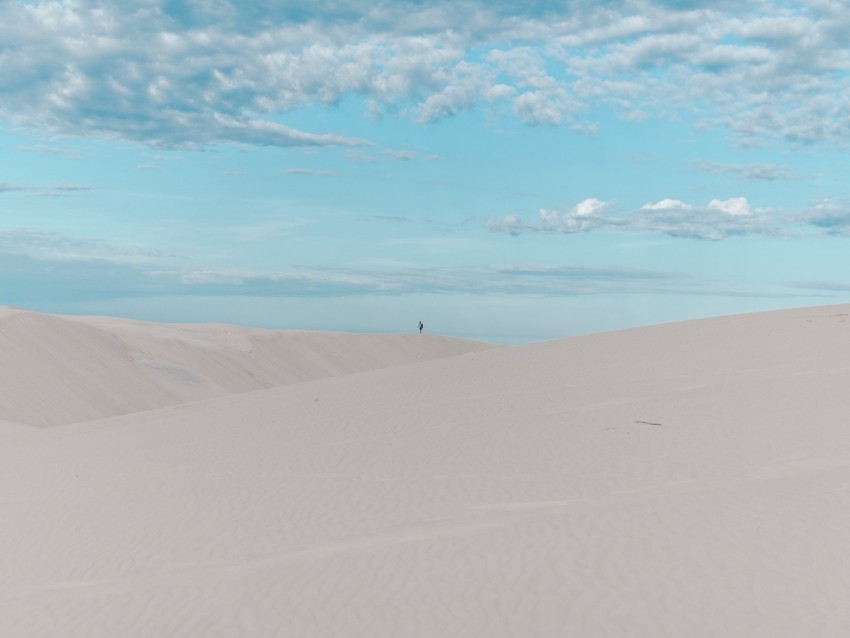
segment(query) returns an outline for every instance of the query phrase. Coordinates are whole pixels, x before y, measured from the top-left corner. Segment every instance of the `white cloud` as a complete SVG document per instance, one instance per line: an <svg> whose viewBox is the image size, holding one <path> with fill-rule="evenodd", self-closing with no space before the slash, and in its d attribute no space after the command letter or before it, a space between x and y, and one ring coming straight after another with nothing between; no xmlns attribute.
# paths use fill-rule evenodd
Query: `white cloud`
<svg viewBox="0 0 850 638"><path fill-rule="evenodd" d="M519 213L488 219L485 224L488 231L517 235L527 232L552 232L565 233L588 232L604 228L626 232L648 232L661 233L673 237L716 241L745 235L791 236L809 233L813 230L823 234L838 236L850 236L850 202L827 199L815 202L805 211L793 213L753 207L746 197L734 197L723 200L715 198L702 206L670 198L644 204L632 213L615 212L612 203L590 198L565 211L541 209L535 221L526 221Z"/></svg>
<svg viewBox="0 0 850 638"><path fill-rule="evenodd" d="M737 197L724 200L712 199L706 208L713 210L717 210L730 215L748 215L752 212L748 200L744 197Z"/></svg>
<svg viewBox="0 0 850 638"><path fill-rule="evenodd" d="M797 144L845 142L850 132L850 50L845 38L850 22L842 5L825 2L695 3L652 2L602 3L413 2L373 3L363 1L298 3L287 0L273 3L201 2L35 1L0 3L0 117L12 123L65 135L97 135L165 146L198 146L221 142L291 146L363 145L366 141L339 132L306 132L285 126L286 114L294 109L337 105L353 95L363 99L372 113L404 115L429 123L484 105L533 125L567 126L592 132L595 124L586 114L595 106L610 107L627 119L664 117L684 110L699 117L702 125L726 127L741 144L757 144L779 137Z"/></svg>
<svg viewBox="0 0 850 638"><path fill-rule="evenodd" d="M481 99L483 94L487 92L495 82L493 73L488 69L480 64L464 62L459 62L444 74L443 86L437 91L423 99L416 110L418 119L424 122L432 122L456 115L469 109Z"/></svg>
<svg viewBox="0 0 850 638"><path fill-rule="evenodd" d="M642 206L640 210L659 210L676 209L685 210L692 209L692 206L681 201L667 198L668 199L663 199L655 203L648 203Z"/></svg>
<svg viewBox="0 0 850 638"><path fill-rule="evenodd" d="M524 231L550 231L566 233L584 232L610 225L618 225L621 221L607 214L611 207L610 203L594 198L589 198L566 210L548 209L540 209L538 213L538 221L533 223L525 223L518 214L512 214L504 217L489 219L486 223L487 229L496 232L505 232L516 235Z"/></svg>
<svg viewBox="0 0 850 638"><path fill-rule="evenodd" d="M486 221L487 229L494 232L504 232L517 235L525 231L541 231L570 233L591 231L604 228L626 231L658 232L675 237L712 240L719 240L734 236L755 234L774 235L781 233L780 220L774 219L769 210L753 210L746 197L736 197L725 200L713 199L705 206L696 206L676 199L666 198L654 203L647 203L630 215L612 213L613 204L593 198L584 200L567 211L540 209L537 223L527 223L517 214Z"/></svg>
<svg viewBox="0 0 850 638"><path fill-rule="evenodd" d="M733 20L730 24L730 32L744 39L767 43L787 43L794 40L800 40L816 32L817 27L810 18L804 16L781 15L762 18L757 17L749 20Z"/></svg>
<svg viewBox="0 0 850 638"><path fill-rule="evenodd" d="M523 93L514 99L514 110L521 120L529 124L535 124L557 126L565 122L568 118L568 114L578 110L576 102L569 97L565 90L559 89L549 91L531 91Z"/></svg>
<svg viewBox="0 0 850 638"><path fill-rule="evenodd" d="M725 200L713 199L704 207L695 206L675 199L665 199L653 204L645 205L629 218L626 227L631 230L659 232L675 237L711 240L720 240L735 236L756 234L773 235L781 233L777 223L767 211L753 211L747 199L742 196Z"/></svg>
<svg viewBox="0 0 850 638"><path fill-rule="evenodd" d="M595 198L591 198L582 201L567 211L540 209L539 214L542 230L555 230L568 233L582 232L617 223L606 214L611 204Z"/></svg>
<svg viewBox="0 0 850 638"><path fill-rule="evenodd" d="M495 65L501 72L509 75L516 88L499 85L510 89L510 94L505 92L505 97L519 93L513 100L513 111L527 124L557 126L571 119L573 115L581 109L581 103L570 94L565 84L549 73L547 69L547 59L539 52L527 46L506 50L493 50L486 56L487 60Z"/></svg>
<svg viewBox="0 0 850 638"><path fill-rule="evenodd" d="M206 125L208 139L199 141L211 142L216 140L233 141L249 144L275 146L334 146L341 145L346 146L369 145L368 141L363 139L327 134L317 134L300 131L275 123L262 120L240 120L214 113ZM189 143L195 140L184 140Z"/></svg>

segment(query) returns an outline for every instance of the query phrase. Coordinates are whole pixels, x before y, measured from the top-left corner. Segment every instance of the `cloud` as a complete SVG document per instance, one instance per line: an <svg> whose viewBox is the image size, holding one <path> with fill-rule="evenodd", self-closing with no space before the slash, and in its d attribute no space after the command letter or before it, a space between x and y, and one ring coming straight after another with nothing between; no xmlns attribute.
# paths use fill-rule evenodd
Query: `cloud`
<svg viewBox="0 0 850 638"><path fill-rule="evenodd" d="M78 151L57 147L49 147L41 145L37 145L35 146L28 146L18 147L16 150L46 155L53 155L60 156L72 159L78 159L82 157L82 154Z"/></svg>
<svg viewBox="0 0 850 638"><path fill-rule="evenodd" d="M56 184L47 187L48 190L63 192L81 192L95 190L95 188L91 186L84 185L70 184Z"/></svg>
<svg viewBox="0 0 850 638"><path fill-rule="evenodd" d="M487 57L501 72L508 75L515 86L501 85L510 91L499 97L508 97L518 93L512 100L514 113L527 124L557 126L567 121L582 108L582 104L573 97L565 84L549 73L546 59L540 52L528 47L519 47L512 49L491 51Z"/></svg>
<svg viewBox="0 0 850 638"><path fill-rule="evenodd" d="M648 203L642 206L641 210L651 211L656 210L661 210L678 209L689 210L693 208L692 206L682 201L668 198L667 198L655 203Z"/></svg>
<svg viewBox="0 0 850 638"><path fill-rule="evenodd" d="M807 210L800 212L787 212L756 208L744 197L734 197L723 200L715 198L704 205L696 205L672 198L647 203L629 214L616 211L613 204L595 199L588 199L565 211L541 209L535 221L526 221L519 213L486 220L485 226L489 231L517 235L527 232L548 232L571 233L608 229L626 232L649 232L662 233L672 237L715 241L744 235L785 236L811 235L811 231L834 236L850 236L850 202L825 199L813 203Z"/></svg>
<svg viewBox="0 0 850 638"><path fill-rule="evenodd" d="M499 294L549 296L581 296L603 294L642 294L752 296L777 296L717 287L690 275L676 272L620 267L597 267L555 266L531 263L496 266L485 265L422 268L398 263L378 264L364 263L359 265L315 266L293 266L286 272L262 273L246 271L210 269L186 270L163 270L150 276L159 284L162 294L187 296L264 297L311 297L398 296L428 294L447 295L488 295Z"/></svg>
<svg viewBox="0 0 850 638"><path fill-rule="evenodd" d="M350 150L345 153L347 158L353 161L364 163L372 163L378 161L378 158L371 154L358 150Z"/></svg>
<svg viewBox="0 0 850 638"><path fill-rule="evenodd" d="M171 255L158 251L151 251L128 245L120 245L97 239L71 236L56 232L22 228L0 230L0 252L11 255L27 256L34 259L53 262L90 261L121 263L153 263Z"/></svg>
<svg viewBox="0 0 850 638"><path fill-rule="evenodd" d="M592 115L596 108L610 108L625 119L665 117L687 112L699 125L724 128L741 144L763 144L779 138L794 144L845 143L850 132L850 50L844 36L850 23L841 3L768 0L758 3L651 1L586 3L449 1L374 3L362 1L299 3L289 0L191 2L187 0L148 0L144 2L34 0L0 3L0 117L9 123L62 135L106 137L165 147L199 147L219 143L283 146L364 146L369 141L341 132L306 132L286 125L287 114L299 109L332 108L353 97L365 101L371 112L433 123L479 107L532 125L563 126L592 133L598 125ZM730 166L729 172L748 179L789 179L778 167Z"/></svg>
<svg viewBox="0 0 850 638"><path fill-rule="evenodd" d="M174 135L167 145L171 145L171 142L192 144L219 141L229 141L262 146L359 146L372 144L366 139L327 134L317 134L305 132L264 120L242 120L216 113L204 123L206 138L182 139Z"/></svg>
<svg viewBox="0 0 850 638"><path fill-rule="evenodd" d="M101 240L26 229L13 229L0 232L0 271L4 277L4 304L26 305L78 301L155 297L270 297L304 297L399 296L424 294L469 295L514 294L518 295L569 296L604 294L722 295L753 296L739 290L721 290L699 278L684 273L617 266L586 267L540 263L486 264L421 268L421 264L375 259L355 263L320 266L292 264L277 271L261 272L244 269L212 267L186 262L184 257L147 250L144 246L121 245Z"/></svg>
<svg viewBox="0 0 850 638"><path fill-rule="evenodd" d="M505 280L500 286L518 294L573 295L622 293L632 293L639 291L643 293L664 292L673 294L686 291L696 291L700 285L688 275L672 272L625 268L594 268L563 266L557 267L525 264L496 269L499 277Z"/></svg>
<svg viewBox="0 0 850 638"><path fill-rule="evenodd" d="M580 202L570 209L563 212L556 210L541 209L538 214L544 228L570 233L585 231L616 223L612 218L608 217L607 212L610 208L611 204L594 198L590 198Z"/></svg>
<svg viewBox="0 0 850 638"><path fill-rule="evenodd" d="M28 185L12 184L4 182L0 182L0 193L9 192L33 192L41 194L53 195L57 195L70 192L79 192L95 190L95 188L87 185L69 184L39 185Z"/></svg>
<svg viewBox="0 0 850 638"><path fill-rule="evenodd" d="M264 294L341 296L358 295L455 294L494 294L572 295L666 290L672 293L699 286L688 276L676 273L624 268L608 268L556 267L529 264L512 266L461 266L424 269L396 264L386 267L364 266L330 267L296 267L287 273L232 273L206 272L183 282L195 286L199 294L238 294L251 295Z"/></svg>
<svg viewBox="0 0 850 638"><path fill-rule="evenodd" d="M778 222L767 210L753 210L746 197L736 197L724 200L713 199L705 206L695 206L679 200L667 198L653 203L647 203L630 215L613 214L613 204L593 198L585 200L565 211L541 209L536 222L525 222L518 214L487 220L486 225L488 230L516 235L526 231L571 233L584 232L605 228L627 231L659 232L675 237L711 240L719 240L734 236L754 234L769 235L781 234Z"/></svg>
<svg viewBox="0 0 850 638"><path fill-rule="evenodd" d="M421 101L416 109L416 119L425 122L433 122L457 115L470 109L479 102L496 81L493 71L480 64L460 61L451 68L441 72L438 79L442 85L439 90L430 94Z"/></svg>
<svg viewBox="0 0 850 638"><path fill-rule="evenodd" d="M525 92L514 99L514 110L521 120L529 124L557 126L565 122L568 114L576 109L574 101L570 99L568 93L564 90L559 88L548 91L538 90Z"/></svg>
<svg viewBox="0 0 850 638"><path fill-rule="evenodd" d="M766 211L753 211L747 199L742 196L725 200L712 199L705 207L697 207L677 200L667 199L655 203L642 206L628 221L626 227L631 230L659 232L675 237L711 240L719 240L742 235L778 235L780 231L775 222Z"/></svg>
<svg viewBox="0 0 850 638"><path fill-rule="evenodd" d="M540 231L570 233L585 232L603 227L620 225L622 221L607 214L611 207L610 202L605 202L595 198L590 198L580 202L566 211L560 211L556 209L539 209L537 222L525 223L519 215L513 214L500 218L490 219L485 223L488 230L516 235L524 231Z"/></svg>
<svg viewBox="0 0 850 638"><path fill-rule="evenodd" d="M89 135L127 139L158 146L198 146L220 142L285 146L361 145L366 140L340 135L299 131L258 114L273 114L295 106L285 89L289 78L281 77L276 84L261 76L276 70L273 54L290 46L304 47L304 40L293 41L297 29L282 33L243 24L245 33L213 25L201 30L181 29L157 2L128 6L115 2L100 3L83 1L71 3L48 2L4 3L0 8L0 35L6 45L0 55L0 68L13 63L16 72L0 72L0 113L13 123L62 134ZM302 96L322 100L322 86L311 97L308 86ZM277 48L269 42L276 34L283 36ZM343 64L338 69L341 78L348 71ZM304 55L312 61L309 47Z"/></svg>
<svg viewBox="0 0 850 638"><path fill-rule="evenodd" d="M313 176L328 177L336 176L336 172L332 171L320 170L304 168L290 168L282 171L284 174L291 175Z"/></svg>
<svg viewBox="0 0 850 638"><path fill-rule="evenodd" d="M788 287L809 290L846 293L850 290L850 284L842 282L818 281L798 281L785 283Z"/></svg>
<svg viewBox="0 0 850 638"><path fill-rule="evenodd" d="M572 70L590 86L596 78L595 99L609 103L626 116L635 112L654 117L697 108L702 124L726 127L741 144L762 144L777 137L798 144L833 142L841 144L849 122L845 99L850 85L846 76L850 55L845 41L836 35L848 25L846 15L829 3L765 3L686 9L654 3L641 6L641 14L657 16L648 25L638 20L631 21L632 35L621 29L611 41L600 42L585 49L564 48L562 54ZM615 95L608 89L619 82L635 88L630 95ZM629 20L624 11L614 9L613 25ZM684 22L675 26L677 16Z"/></svg>
<svg viewBox="0 0 850 638"><path fill-rule="evenodd" d="M37 307L64 302L74 303L89 300L137 297L157 294L159 288L146 273L145 269L130 263L106 262L98 260L72 260L68 261L46 260L17 253L10 253L0 248L0 271L4 277L3 304L30 307Z"/></svg>
<svg viewBox="0 0 850 638"><path fill-rule="evenodd" d="M700 207L672 199L665 199L658 202L644 205L628 221L628 229L660 232L675 237L683 237L695 239L718 240L736 236L755 234L766 235L781 234L776 222L766 211L753 211L746 197L737 197L724 200L712 199L707 205Z"/></svg>
<svg viewBox="0 0 850 638"><path fill-rule="evenodd" d="M827 234L837 236L850 236L850 202L836 202L829 200L822 200L812 205L809 209L797 217L797 221L811 225Z"/></svg>
<svg viewBox="0 0 850 638"><path fill-rule="evenodd" d="M317 266L295 264L276 272L260 272L234 268L212 268L190 263L178 256L137 246L109 242L93 238L19 228L0 231L0 269L7 281L5 303L21 304L35 300L98 299L155 296L172 296L331 297L365 295L452 294L488 294L499 293L572 295L643 290L676 292L698 285L687 276L669 272L614 267L594 268L526 264L497 266L483 265L422 268L418 265L390 261L372 260L356 264ZM286 229L267 226L250 231L278 232Z"/></svg>
<svg viewBox="0 0 850 638"><path fill-rule="evenodd" d="M396 150L386 149L383 154L389 159L396 161L409 161L417 159L418 155L415 151L407 150Z"/></svg>
<svg viewBox="0 0 850 638"><path fill-rule="evenodd" d="M724 175L729 175L749 180L780 181L796 179L796 175L786 167L774 164L764 163L732 164L722 164L711 162L705 162L697 165L700 169L713 174Z"/></svg>
<svg viewBox="0 0 850 638"><path fill-rule="evenodd" d="M527 230L535 230L534 226L523 221L522 217L517 214L510 214L505 216L496 218L490 218L484 223L488 231L495 232L504 232L515 236Z"/></svg>
<svg viewBox="0 0 850 638"><path fill-rule="evenodd" d="M439 156L431 154L424 156L415 151L406 149L397 150L389 149L385 149L383 152L385 158L392 161L412 161L416 160L431 161L435 161L440 159Z"/></svg>
<svg viewBox="0 0 850 638"><path fill-rule="evenodd" d="M744 197L737 197L724 200L712 199L706 207L710 210L715 210L733 216L749 216L752 212L748 200Z"/></svg>

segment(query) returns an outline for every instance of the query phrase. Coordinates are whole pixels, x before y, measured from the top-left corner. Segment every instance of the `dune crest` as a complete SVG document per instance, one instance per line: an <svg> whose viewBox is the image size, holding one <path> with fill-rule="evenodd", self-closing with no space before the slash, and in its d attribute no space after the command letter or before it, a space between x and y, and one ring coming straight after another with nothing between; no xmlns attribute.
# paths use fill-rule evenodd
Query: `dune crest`
<svg viewBox="0 0 850 638"><path fill-rule="evenodd" d="M5 359L0 366L0 420L40 426L50 426L85 421L220 396L488 349L494 347L486 343L422 334L350 334L301 331L272 331L217 324L190 325L162 324L98 317L87 318L56 316L5 308L0 310L0 351Z"/></svg>

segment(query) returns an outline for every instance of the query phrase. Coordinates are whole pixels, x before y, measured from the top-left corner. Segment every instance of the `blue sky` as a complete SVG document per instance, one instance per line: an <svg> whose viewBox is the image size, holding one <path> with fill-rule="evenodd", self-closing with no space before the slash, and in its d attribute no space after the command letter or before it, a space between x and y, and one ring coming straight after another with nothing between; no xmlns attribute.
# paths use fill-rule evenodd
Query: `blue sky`
<svg viewBox="0 0 850 638"><path fill-rule="evenodd" d="M166 321L223 321L263 327L363 331L410 331L421 318L430 332L510 342L536 340L665 321L775 308L845 302L850 288L850 159L846 149L850 135L850 9L845 2L448 2L139 1L117 2L12 0L0 3L0 303L62 314L107 314Z"/></svg>

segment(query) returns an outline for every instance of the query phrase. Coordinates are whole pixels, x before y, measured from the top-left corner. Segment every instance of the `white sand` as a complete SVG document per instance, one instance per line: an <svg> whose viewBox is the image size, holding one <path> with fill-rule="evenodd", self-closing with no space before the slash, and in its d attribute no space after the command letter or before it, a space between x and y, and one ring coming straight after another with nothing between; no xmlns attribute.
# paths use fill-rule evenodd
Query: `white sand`
<svg viewBox="0 0 850 638"><path fill-rule="evenodd" d="M260 389L491 348L488 344L422 334L378 335L248 329L225 325L179 325L157 324L107 318L70 318L0 308L0 419L42 426L79 422L234 393Z"/></svg>
<svg viewBox="0 0 850 638"><path fill-rule="evenodd" d="M586 637L847 636L850 628L850 326L848 305L690 322L475 353L329 378L61 427L0 434L0 637L66 637L517 636Z"/></svg>

